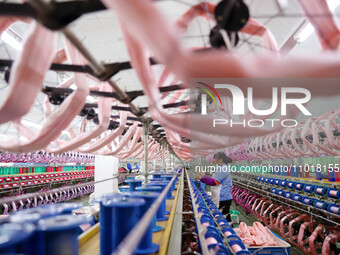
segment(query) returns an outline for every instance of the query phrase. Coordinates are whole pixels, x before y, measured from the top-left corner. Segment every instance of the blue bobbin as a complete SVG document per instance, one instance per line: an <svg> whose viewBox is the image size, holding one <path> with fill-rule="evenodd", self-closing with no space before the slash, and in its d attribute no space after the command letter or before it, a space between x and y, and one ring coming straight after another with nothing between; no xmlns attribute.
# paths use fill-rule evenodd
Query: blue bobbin
<svg viewBox="0 0 340 255"><path fill-rule="evenodd" d="M11 223L21 224L25 224L27 223L36 225L41 218L41 215L38 213L33 213L27 212L29 213L13 214L9 217L8 218ZM30 254L34 255L39 254L39 241L38 236L35 231L29 238L24 241L22 245L21 252L24 254ZM24 210L20 212L24 212L27 210Z"/></svg>
<svg viewBox="0 0 340 255"><path fill-rule="evenodd" d="M149 254L156 253L159 249L159 245L152 242L153 224L152 225L152 221L149 226L145 232L135 252L138 254ZM131 197L137 198L141 198L145 200L145 204L141 207L141 214L140 219L145 214L154 202L155 202L159 195L160 194L155 192L139 191L135 191L137 192L132 192L128 195Z"/></svg>
<svg viewBox="0 0 340 255"><path fill-rule="evenodd" d="M302 196L298 195L299 194L295 194L292 196L292 200L296 201L301 202Z"/></svg>
<svg viewBox="0 0 340 255"><path fill-rule="evenodd" d="M24 252L23 247L26 242L26 240L29 240L32 235L33 235L35 230L35 226L32 224L27 223L25 224L9 223L5 223L0 225L0 254L15 254ZM32 253L26 253L24 254L35 255Z"/></svg>
<svg viewBox="0 0 340 255"><path fill-rule="evenodd" d="M300 191L303 190L304 186L304 184L299 182L296 182L295 185L295 189Z"/></svg>
<svg viewBox="0 0 340 255"><path fill-rule="evenodd" d="M143 187L138 187L137 186L136 191L143 191L154 192L161 193L162 189L162 187L158 186L141 186ZM163 228L160 226L156 224L158 212L159 210L161 216L164 217L164 215L162 211L160 211L160 208L161 208L163 201L157 211L156 215L154 215L154 218L152 222L153 226L153 232L158 232L162 230ZM167 220L167 217L166 218Z"/></svg>
<svg viewBox="0 0 340 255"><path fill-rule="evenodd" d="M80 208L84 206L80 203L70 202L67 203L58 203L50 205L44 205L38 208L40 208L49 207L54 208L61 214L71 214L73 210L79 209Z"/></svg>
<svg viewBox="0 0 340 255"><path fill-rule="evenodd" d="M305 184L304 187L304 191L308 193L313 193L315 188L315 185Z"/></svg>
<svg viewBox="0 0 340 255"><path fill-rule="evenodd" d="M168 217L164 215L167 215L171 213L168 211L166 211L166 198L164 198L157 212L157 221L164 221L168 219ZM147 187L153 187L151 186L161 187L161 192L163 191L167 184L162 183L160 184L157 182L152 182L148 184L147 183Z"/></svg>
<svg viewBox="0 0 340 255"><path fill-rule="evenodd" d="M285 187L287 186L287 181L285 180L281 180L280 182L280 186Z"/></svg>
<svg viewBox="0 0 340 255"><path fill-rule="evenodd" d="M149 182L151 183L147 184L147 186L151 185L158 186L162 186L164 191L165 188L168 184L168 182L162 181L152 181L154 182ZM173 199L172 195L172 191L171 186L170 186L168 191L165 197L167 199Z"/></svg>
<svg viewBox="0 0 340 255"><path fill-rule="evenodd" d="M303 203L309 205L313 205L313 204L316 199L307 197L303 197L301 201Z"/></svg>
<svg viewBox="0 0 340 255"><path fill-rule="evenodd" d="M223 226L221 230L224 235L224 236L229 237L231 235L236 235L236 233L232 227L230 226Z"/></svg>
<svg viewBox="0 0 340 255"><path fill-rule="evenodd" d="M329 188L327 192L327 196L331 198L340 199L340 190L337 190L333 188Z"/></svg>
<svg viewBox="0 0 340 255"><path fill-rule="evenodd" d="M142 186L142 182L144 181L140 180L126 180L125 182L129 184L129 191L131 192L135 191L136 187L138 187Z"/></svg>
<svg viewBox="0 0 340 255"><path fill-rule="evenodd" d="M284 191L282 190L277 190L276 194L282 196L284 196Z"/></svg>
<svg viewBox="0 0 340 255"><path fill-rule="evenodd" d="M166 175L162 175L162 176L165 180L166 181L170 182L174 176L172 175L168 175L170 174ZM175 190L176 188L176 181L174 180L172 184L172 190Z"/></svg>
<svg viewBox="0 0 340 255"><path fill-rule="evenodd" d="M340 215L340 207L338 205L334 204L329 204L327 208L327 211L333 213L338 214L336 215Z"/></svg>
<svg viewBox="0 0 340 255"><path fill-rule="evenodd" d="M112 252L112 246L111 242L112 228L111 229L112 223L112 210L109 209L111 208L106 208L103 206L103 202L110 199L116 198L120 198L124 197L124 194L120 193L110 193L106 194L103 194L101 197L91 200L91 202L99 202L100 204L99 220L100 224L99 233L100 231L100 253L103 254L111 254ZM106 237L107 238L102 238L102 237Z"/></svg>
<svg viewBox="0 0 340 255"><path fill-rule="evenodd" d="M327 187L317 186L316 186L314 190L315 194L323 196L325 196L327 193L328 188Z"/></svg>
<svg viewBox="0 0 340 255"><path fill-rule="evenodd" d="M291 199L293 195L291 192L284 192L284 195L283 196L287 198L290 198Z"/></svg>
<svg viewBox="0 0 340 255"><path fill-rule="evenodd" d="M164 181L164 178L163 177L160 177L156 178L151 178L147 179L151 182L156 181Z"/></svg>
<svg viewBox="0 0 340 255"><path fill-rule="evenodd" d="M329 204L323 201L319 200L316 200L313 202L313 206L317 208L324 209L324 210L327 209L327 208Z"/></svg>
<svg viewBox="0 0 340 255"><path fill-rule="evenodd" d="M291 189L294 189L295 187L295 182L291 181L288 181L287 183L287 187Z"/></svg>
<svg viewBox="0 0 340 255"><path fill-rule="evenodd" d="M232 235L228 236L229 241L228 242L228 243L231 248L237 255L246 254L252 254L251 252L247 250L241 239L236 235Z"/></svg>
<svg viewBox="0 0 340 255"><path fill-rule="evenodd" d="M165 172L161 171L150 171L152 172L149 172L153 174L152 176L154 178L161 178L161 174ZM154 174L152 173L156 173Z"/></svg>
<svg viewBox="0 0 340 255"><path fill-rule="evenodd" d="M59 216L43 219L38 222L37 229L39 244L42 249L38 254L50 255L71 254L78 254L79 247L78 238L78 231L79 225L90 222L89 218L85 216L65 215L57 215Z"/></svg>
<svg viewBox="0 0 340 255"><path fill-rule="evenodd" d="M111 230L108 236L100 235L100 244L104 241L109 244L108 250L99 252L102 255L111 255L116 249L121 242L135 225L138 223L140 215L141 207L145 204L145 200L137 198L132 198L124 196L122 197L118 197L102 201L102 205L101 210L105 210L104 215L108 218L104 221L111 223L105 227L107 227Z"/></svg>

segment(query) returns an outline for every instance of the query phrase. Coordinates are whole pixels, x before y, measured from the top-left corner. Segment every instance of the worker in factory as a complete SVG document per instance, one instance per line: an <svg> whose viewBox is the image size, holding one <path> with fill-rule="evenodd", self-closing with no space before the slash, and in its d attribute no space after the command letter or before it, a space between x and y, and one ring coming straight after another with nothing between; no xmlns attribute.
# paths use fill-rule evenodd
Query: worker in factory
<svg viewBox="0 0 340 255"><path fill-rule="evenodd" d="M135 164L135 168L137 171L138 174L140 170L140 168L139 166L136 162Z"/></svg>
<svg viewBox="0 0 340 255"><path fill-rule="evenodd" d="M232 186L232 181L230 171L227 165L231 163L232 159L228 157L225 153L220 151L214 154L215 167L215 171L211 178L207 175L204 175L200 180L201 182L211 186L212 198L213 202L218 206L220 210L222 210L223 215L225 215L228 222L231 222L231 218L229 213L232 202L232 196L231 192Z"/></svg>
<svg viewBox="0 0 340 255"><path fill-rule="evenodd" d="M130 163L128 161L127 166L127 168L130 174L132 171L132 167Z"/></svg>

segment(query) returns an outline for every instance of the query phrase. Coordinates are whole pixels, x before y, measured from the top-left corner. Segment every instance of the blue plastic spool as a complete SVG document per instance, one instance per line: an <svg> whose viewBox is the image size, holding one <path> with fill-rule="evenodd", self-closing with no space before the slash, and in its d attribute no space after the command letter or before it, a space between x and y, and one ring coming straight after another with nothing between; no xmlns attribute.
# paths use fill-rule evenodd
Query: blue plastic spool
<svg viewBox="0 0 340 255"><path fill-rule="evenodd" d="M203 217L207 215L203 215L200 220L200 221L202 225L211 226L215 226L215 224L214 222L211 218L207 217Z"/></svg>
<svg viewBox="0 0 340 255"><path fill-rule="evenodd" d="M335 214L340 215L340 207L335 204L329 204L327 208L327 211Z"/></svg>
<svg viewBox="0 0 340 255"><path fill-rule="evenodd" d="M340 199L340 190L337 190L333 188L329 188L327 192L327 196L331 198Z"/></svg>
<svg viewBox="0 0 340 255"><path fill-rule="evenodd" d="M218 224L218 225L222 227L223 226L230 226L229 222L224 218L219 218L221 219L217 219L216 221Z"/></svg>
<svg viewBox="0 0 340 255"><path fill-rule="evenodd" d="M287 183L287 181L285 180L281 180L280 182L280 186L285 187L286 187Z"/></svg>
<svg viewBox="0 0 340 255"><path fill-rule="evenodd" d="M296 182L295 185L295 189L300 191L303 190L304 186L304 184L299 182Z"/></svg>
<svg viewBox="0 0 340 255"><path fill-rule="evenodd" d="M217 242L222 243L223 243L223 241L220 233L216 228L212 226L208 226L207 229L207 231L205 235L205 239L213 237L211 238L213 238L217 240Z"/></svg>
<svg viewBox="0 0 340 255"><path fill-rule="evenodd" d="M276 188L273 188L269 191L272 193L276 194L277 190Z"/></svg>
<svg viewBox="0 0 340 255"><path fill-rule="evenodd" d="M205 214L205 215L209 215L210 211L209 213L209 210L201 206L199 206L197 210L199 214L200 213Z"/></svg>
<svg viewBox="0 0 340 255"><path fill-rule="evenodd" d="M215 204L211 204L208 206L210 210L214 210L218 209L216 205Z"/></svg>
<svg viewBox="0 0 340 255"><path fill-rule="evenodd" d="M141 186L143 187L138 187L137 186L136 191L143 191L154 192L161 193L162 189L162 187L158 186ZM153 232L158 232L162 230L163 228L160 226L156 224L158 212L160 211L160 216L161 215L162 217L159 218L165 217L162 211L161 212L160 210L161 208L163 201L157 211L156 215L154 215L153 223Z"/></svg>
<svg viewBox="0 0 340 255"><path fill-rule="evenodd" d="M221 243L214 243L216 244L212 244L208 245L208 250L214 250L215 255L229 255L231 254L228 248L227 248Z"/></svg>
<svg viewBox="0 0 340 255"><path fill-rule="evenodd" d="M5 223L0 225L0 254L13 254L20 253L24 252L23 247L26 241L30 239L33 234L35 230L35 226L32 224L26 223L28 224L6 223ZM30 253L29 253L25 252L25 254L34 255L36 254Z"/></svg>
<svg viewBox="0 0 340 255"><path fill-rule="evenodd" d="M262 182L264 182L264 177L261 177L260 180Z"/></svg>
<svg viewBox="0 0 340 255"><path fill-rule="evenodd" d="M275 185L279 186L281 180L277 179L275 179L274 182Z"/></svg>
<svg viewBox="0 0 340 255"><path fill-rule="evenodd" d="M224 236L228 237L232 235L236 235L236 233L232 227L230 226L223 226L221 230L224 235Z"/></svg>
<svg viewBox="0 0 340 255"><path fill-rule="evenodd" d="M164 178L164 180L170 182L172 180L173 176L174 175L162 175L162 178ZM172 184L172 190L175 190L176 188L176 182L174 179L174 182Z"/></svg>
<svg viewBox="0 0 340 255"><path fill-rule="evenodd" d="M328 188L326 187L316 186L314 190L315 194L323 196L325 196L327 193Z"/></svg>
<svg viewBox="0 0 340 255"><path fill-rule="evenodd" d="M121 193L109 193L107 194L103 194L101 197L93 199L91 202L99 202L100 204L100 211L99 216L100 226L99 230L100 234L100 237L104 236L107 238L101 238L100 243L100 250L101 254L109 254L112 250L111 239L112 231L111 227L112 223L112 210L109 209L104 207L103 204L104 201L118 197L119 198L125 196Z"/></svg>
<svg viewBox="0 0 340 255"><path fill-rule="evenodd" d="M291 192L285 192L284 195L284 197L289 198L291 199L293 195Z"/></svg>
<svg viewBox="0 0 340 255"><path fill-rule="evenodd" d="M126 180L125 182L129 184L129 191L131 192L135 191L136 187L138 187L142 186L142 180Z"/></svg>
<svg viewBox="0 0 340 255"><path fill-rule="evenodd" d="M64 215L60 215L52 218L47 218L39 221L37 227L37 233L41 250L38 254L58 255L63 254L78 254L79 245L78 242L78 229L80 224L89 223L90 219L85 216Z"/></svg>
<svg viewBox="0 0 340 255"><path fill-rule="evenodd" d="M237 254L250 254L252 253L248 251L240 238L236 235L231 235L227 237L229 239L228 243L232 250L237 250L239 251L235 253Z"/></svg>
<svg viewBox="0 0 340 255"><path fill-rule="evenodd" d="M260 178L259 176L255 179L258 181L260 181L261 176Z"/></svg>
<svg viewBox="0 0 340 255"><path fill-rule="evenodd" d="M50 205L43 205L42 207L38 207L40 208L49 207L54 208L61 214L71 214L73 210L79 209L80 208L84 206L80 203L70 202L68 203L58 203Z"/></svg>
<svg viewBox="0 0 340 255"><path fill-rule="evenodd" d="M311 198L307 197L303 197L301 201L303 203L309 205L313 205L313 204L316 199Z"/></svg>
<svg viewBox="0 0 340 255"><path fill-rule="evenodd" d="M266 183L270 182L269 181L269 178L265 178L264 181Z"/></svg>
<svg viewBox="0 0 340 255"><path fill-rule="evenodd" d="M315 188L315 185L305 184L304 187L304 191L308 193L313 193Z"/></svg>
<svg viewBox="0 0 340 255"><path fill-rule="evenodd" d="M291 181L288 181L287 183L287 187L291 189L294 189L295 187L295 182Z"/></svg>
<svg viewBox="0 0 340 255"><path fill-rule="evenodd" d="M274 184L275 179L271 178L269 178L269 182L270 184Z"/></svg>
<svg viewBox="0 0 340 255"><path fill-rule="evenodd" d="M300 195L296 194L295 193L292 197L292 200L296 201L301 202L302 197Z"/></svg>
<svg viewBox="0 0 340 255"><path fill-rule="evenodd" d="M146 185L153 185L165 187L163 189L164 191L165 188L168 184L168 182L162 181L152 181L154 182L150 182L150 183ZM171 185L166 195L166 199L173 199L174 197L172 195L172 190Z"/></svg>
<svg viewBox="0 0 340 255"><path fill-rule="evenodd" d="M324 209L324 210L327 209L327 208L329 204L320 200L316 200L313 202L313 206L317 208Z"/></svg>
<svg viewBox="0 0 340 255"><path fill-rule="evenodd" d="M149 254L156 253L159 249L159 245L152 242L153 225L152 221L149 226L145 232L135 252L139 254ZM159 195L159 193L153 192L141 191L137 191L129 194L130 197L145 199L145 204L141 207L140 214L141 212L140 219L146 213L151 206L156 200Z"/></svg>
<svg viewBox="0 0 340 255"><path fill-rule="evenodd" d="M277 190L276 194L282 196L284 196L284 191L282 190Z"/></svg>
<svg viewBox="0 0 340 255"><path fill-rule="evenodd" d="M153 171L149 173L159 173L157 174L152 175L153 178L161 178L161 175L159 174L163 173L163 171L159 171L157 172Z"/></svg>
<svg viewBox="0 0 340 255"><path fill-rule="evenodd" d="M19 224L25 224L27 223L36 225L41 218L42 216L38 213L37 212L33 213L29 212L31 210L24 210L19 214L20 213L12 214L9 218L8 216L9 222ZM30 254L34 255L38 254L41 250L40 248L38 236L35 231L35 233L23 242L21 250L22 253L26 254ZM25 213L24 214L25 211L29 211Z"/></svg>
<svg viewBox="0 0 340 255"><path fill-rule="evenodd" d="M224 217L224 216L221 212L216 210L216 212L215 210L212 214L215 218L220 217Z"/></svg>
<svg viewBox="0 0 340 255"><path fill-rule="evenodd" d="M152 178L148 179L150 182L157 181L165 181L165 179L164 178L160 176L161 177L156 178Z"/></svg>
<svg viewBox="0 0 340 255"><path fill-rule="evenodd" d="M137 198L121 197L114 198L103 201L102 206L103 210L106 210L105 214L108 218L107 222L111 224L104 226L109 229L110 233L108 236L100 235L100 243L105 240L105 243L108 244L108 250L102 251L102 245L100 253L102 255L111 255L133 227L137 224L139 220L141 207L145 204L145 200Z"/></svg>
<svg viewBox="0 0 340 255"><path fill-rule="evenodd" d="M169 189L168 193L167 194L167 199L174 199L174 196L172 195L174 188L174 182L173 182ZM162 178L164 178L164 181L163 182L168 184L170 181L165 179L163 176ZM193 185L193 187L197 187L195 186Z"/></svg>
<svg viewBox="0 0 340 255"><path fill-rule="evenodd" d="M168 211L166 211L166 198L164 198L157 212L157 221L164 221L168 219L168 217L164 215L170 214L170 212ZM148 184L147 183L147 187L155 186L157 187L161 187L161 193L164 190L167 184L166 184L159 182L152 182Z"/></svg>
<svg viewBox="0 0 340 255"><path fill-rule="evenodd" d="M201 187L202 186L202 182L198 180L196 180L195 182L194 180L194 185L197 187Z"/></svg>
<svg viewBox="0 0 340 255"><path fill-rule="evenodd" d="M52 206L54 205L50 205L46 206L38 207L34 208L30 208L18 211L12 214L15 215L22 215L33 214L37 213L40 214L41 218L42 219L50 217L53 217L60 214L60 210L59 210L55 207Z"/></svg>

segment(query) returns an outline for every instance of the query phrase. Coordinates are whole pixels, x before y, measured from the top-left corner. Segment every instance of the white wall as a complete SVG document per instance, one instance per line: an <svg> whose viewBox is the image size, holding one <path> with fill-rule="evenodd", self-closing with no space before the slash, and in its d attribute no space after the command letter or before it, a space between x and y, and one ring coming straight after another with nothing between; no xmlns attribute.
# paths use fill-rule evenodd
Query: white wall
<svg viewBox="0 0 340 255"><path fill-rule="evenodd" d="M112 178L113 175L118 173L118 158L112 156L108 156L96 155L95 158L95 182L106 179L111 178ZM94 197L98 197L103 194L107 193L118 192L118 179L114 178L116 179L111 179L106 181L95 184L95 188Z"/></svg>

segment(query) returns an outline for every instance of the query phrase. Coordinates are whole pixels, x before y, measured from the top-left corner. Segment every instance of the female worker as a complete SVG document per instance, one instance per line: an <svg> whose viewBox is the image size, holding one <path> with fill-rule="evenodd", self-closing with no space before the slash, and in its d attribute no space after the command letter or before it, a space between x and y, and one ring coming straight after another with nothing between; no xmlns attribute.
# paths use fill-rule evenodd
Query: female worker
<svg viewBox="0 0 340 255"><path fill-rule="evenodd" d="M218 152L214 155L214 159L216 167L215 171L212 178L206 175L200 179L201 182L211 186L212 198L213 202L222 210L223 215L226 215L227 222L231 222L231 218L229 213L230 207L232 203L232 194L231 196L232 182L231 175L227 164L231 163L232 159L227 156L224 152Z"/></svg>

